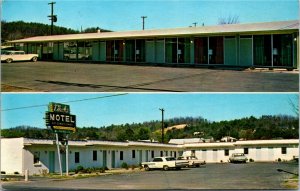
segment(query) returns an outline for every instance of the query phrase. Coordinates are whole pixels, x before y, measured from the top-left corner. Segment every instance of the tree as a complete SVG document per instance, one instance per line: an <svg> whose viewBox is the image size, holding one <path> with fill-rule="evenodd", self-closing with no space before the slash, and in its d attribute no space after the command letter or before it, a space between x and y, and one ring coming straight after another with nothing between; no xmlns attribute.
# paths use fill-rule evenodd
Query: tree
<svg viewBox="0 0 300 191"><path fill-rule="evenodd" d="M288 100L290 107L291 105L292 111L297 115L295 116L299 116L299 97L300 96L296 95L292 98L289 98L289 102Z"/></svg>
<svg viewBox="0 0 300 191"><path fill-rule="evenodd" d="M224 17L219 18L218 23L219 25L234 24L238 24L239 22L239 16L236 15L234 16L229 15L231 16L226 17L228 18Z"/></svg>

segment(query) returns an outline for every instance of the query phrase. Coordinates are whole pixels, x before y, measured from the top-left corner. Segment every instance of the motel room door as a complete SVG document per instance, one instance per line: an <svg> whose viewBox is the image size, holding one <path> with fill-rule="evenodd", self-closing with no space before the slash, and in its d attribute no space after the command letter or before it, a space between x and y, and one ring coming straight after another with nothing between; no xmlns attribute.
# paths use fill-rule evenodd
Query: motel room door
<svg viewBox="0 0 300 191"><path fill-rule="evenodd" d="M158 63L165 63L165 41L163 40L158 40L156 41L155 54L155 62Z"/></svg>
<svg viewBox="0 0 300 191"><path fill-rule="evenodd" d="M150 63L154 63L155 61L155 46L154 42L156 41L152 40L147 40L146 43L146 62Z"/></svg>
<svg viewBox="0 0 300 191"><path fill-rule="evenodd" d="M102 167L107 167L107 151L105 150L103 150L103 158L102 159L103 163Z"/></svg>
<svg viewBox="0 0 300 191"><path fill-rule="evenodd" d="M235 36L225 37L224 44L225 42L224 48L225 54L224 58L225 56L225 65L230 65L232 66L238 64L236 63L237 61L237 57L236 40Z"/></svg>
<svg viewBox="0 0 300 191"><path fill-rule="evenodd" d="M248 37L249 36L242 37L241 35L240 40L240 48L239 65L242 66L252 66L253 64L253 53L252 40L252 36Z"/></svg>
<svg viewBox="0 0 300 191"><path fill-rule="evenodd" d="M110 151L112 152L111 161L111 167L114 168L115 168L115 151Z"/></svg>
<svg viewBox="0 0 300 191"><path fill-rule="evenodd" d="M49 170L49 173L54 173L55 171L55 152L53 151L49 151L49 162L48 166Z"/></svg>

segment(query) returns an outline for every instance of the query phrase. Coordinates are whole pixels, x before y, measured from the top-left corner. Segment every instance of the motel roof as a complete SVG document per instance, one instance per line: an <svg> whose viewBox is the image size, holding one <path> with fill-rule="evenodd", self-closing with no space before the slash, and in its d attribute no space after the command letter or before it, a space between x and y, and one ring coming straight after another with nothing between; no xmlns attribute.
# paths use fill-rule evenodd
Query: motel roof
<svg viewBox="0 0 300 191"><path fill-rule="evenodd" d="M148 146L154 147L175 148L178 146L174 144L165 144L154 142L149 142L129 141L121 142L113 141L109 141L91 140L87 140L85 141L69 141L69 145L72 146L108 146L127 147L133 146L146 147L150 147ZM25 138L22 139L24 139L24 143L22 143L26 146L39 145L51 145L55 144L55 140L34 139Z"/></svg>
<svg viewBox="0 0 300 191"><path fill-rule="evenodd" d="M204 26L181 28L166 29L146 30L133 31L113 32L90 33L76 34L61 35L43 36L39 36L17 40L11 41L11 43L24 43L53 42L63 41L86 40L93 40L116 39L144 38L159 38L176 36L203 35L214 35L221 34L226 35L243 34L247 35L247 34L273 32L279 33L285 31L299 31L299 20L293 20L291 21L287 21L267 22L261 23L239 24L231 24L211 26Z"/></svg>
<svg viewBox="0 0 300 191"><path fill-rule="evenodd" d="M172 144L165 144L153 142L126 141L125 142L109 141L92 140L80 141L69 141L69 146L82 147L97 146L108 147L106 146L113 147L141 147L164 148L175 148L179 149L194 148L229 148L237 146L261 146L284 145L299 145L299 139L280 139L278 140L251 140L231 142L216 142L206 143L200 142L194 143ZM35 145L46 146L55 145L55 140L32 139L28 138L2 138L2 140L17 139L22 140L24 146L33 146Z"/></svg>

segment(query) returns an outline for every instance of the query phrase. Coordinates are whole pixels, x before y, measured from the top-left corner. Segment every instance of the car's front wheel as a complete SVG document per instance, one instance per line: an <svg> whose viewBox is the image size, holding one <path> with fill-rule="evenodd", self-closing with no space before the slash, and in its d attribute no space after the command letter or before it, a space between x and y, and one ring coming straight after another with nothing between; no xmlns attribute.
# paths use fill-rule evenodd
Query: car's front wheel
<svg viewBox="0 0 300 191"><path fill-rule="evenodd" d="M166 164L164 167L163 165L163 170L166 171L170 170L169 169L169 168Z"/></svg>
<svg viewBox="0 0 300 191"><path fill-rule="evenodd" d="M150 171L150 169L148 165L146 165L145 167L144 165L145 171Z"/></svg>
<svg viewBox="0 0 300 191"><path fill-rule="evenodd" d="M7 64L8 63L11 63L13 60L10 58L6 59Z"/></svg>
<svg viewBox="0 0 300 191"><path fill-rule="evenodd" d="M37 60L37 57L33 57L32 60L34 62L38 61Z"/></svg>

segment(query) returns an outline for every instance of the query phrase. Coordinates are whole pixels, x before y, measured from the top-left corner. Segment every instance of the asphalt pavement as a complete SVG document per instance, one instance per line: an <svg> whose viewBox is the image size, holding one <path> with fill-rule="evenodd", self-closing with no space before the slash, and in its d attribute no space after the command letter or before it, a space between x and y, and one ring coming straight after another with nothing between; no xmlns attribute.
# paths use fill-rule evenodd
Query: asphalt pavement
<svg viewBox="0 0 300 191"><path fill-rule="evenodd" d="M299 73L294 71L290 72L281 70L280 71L274 70L246 70L242 71L238 70L222 69L194 68L170 67L145 66L107 64L75 63L52 62L38 62L34 63L30 62L2 63L1 68L2 82L2 91L7 92L15 91L42 92L299 92Z"/></svg>
<svg viewBox="0 0 300 191"><path fill-rule="evenodd" d="M157 170L148 172L144 171L136 173L122 174L116 175L100 176L89 178L66 180L57 180L45 178L39 179L33 179L29 182L9 182L3 184L3 188L8 191L23 190L106 190L187 190L194 189L209 190L213 189L222 190L226 189L233 190L238 189L249 190L253 189L266 190L282 190L287 188L283 184L284 181L290 178L294 177L294 175L278 171L277 169L282 169L294 173L298 172L298 163L248 163L246 164L208 164L204 167L196 168L187 168L180 170L165 171Z"/></svg>

